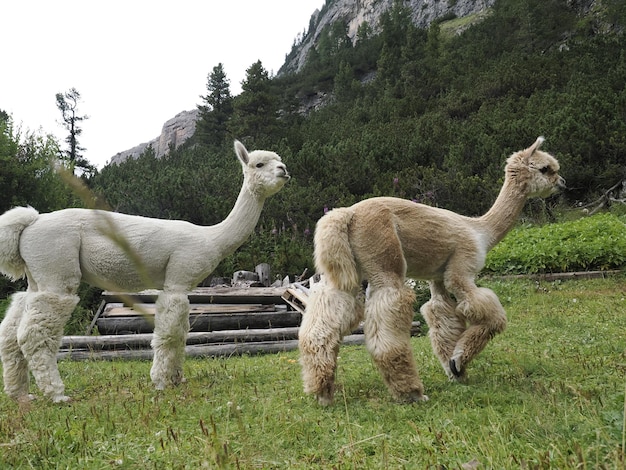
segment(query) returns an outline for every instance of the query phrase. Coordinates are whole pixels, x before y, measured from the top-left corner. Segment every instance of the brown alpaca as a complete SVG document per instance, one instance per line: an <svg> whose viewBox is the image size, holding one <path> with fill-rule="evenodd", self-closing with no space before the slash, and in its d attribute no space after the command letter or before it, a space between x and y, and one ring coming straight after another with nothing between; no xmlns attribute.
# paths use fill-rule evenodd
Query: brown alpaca
<svg viewBox="0 0 626 470"><path fill-rule="evenodd" d="M403 402L427 400L411 349L410 328L413 315L414 291L405 285L405 277L430 281L431 299L420 309L429 327L429 335L434 350L450 380L463 380L470 361L483 350L493 336L503 331L506 325L506 314L495 293L489 289L475 286L475 276L483 268L487 252L499 242L514 225L527 199L534 197L546 197L565 187L565 180L558 175L559 165L554 157L538 149L544 139L540 136L532 146L509 157L506 163L504 184L492 208L483 217L471 218L445 210L391 197L380 197L364 200L350 207L334 209L320 219L316 227L314 257L317 271L324 274L324 285L312 292L303 319L299 335L300 358L305 393L314 393L320 405L332 404L338 350L343 337L363 319L367 348L394 398ZM365 302L360 294L362 280L369 282L369 295Z"/></svg>

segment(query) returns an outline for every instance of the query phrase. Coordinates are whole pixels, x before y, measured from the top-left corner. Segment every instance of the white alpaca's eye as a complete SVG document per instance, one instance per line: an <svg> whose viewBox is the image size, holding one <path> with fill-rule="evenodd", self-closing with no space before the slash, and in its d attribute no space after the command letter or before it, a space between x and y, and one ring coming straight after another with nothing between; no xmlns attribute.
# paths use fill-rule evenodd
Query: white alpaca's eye
<svg viewBox="0 0 626 470"><path fill-rule="evenodd" d="M541 173L544 174L548 173L550 169L548 166L544 166L546 167L542 167L540 170Z"/></svg>
<svg viewBox="0 0 626 470"><path fill-rule="evenodd" d="M264 165L264 163L260 162L261 163L257 163L256 166L258 168L262 168Z"/></svg>

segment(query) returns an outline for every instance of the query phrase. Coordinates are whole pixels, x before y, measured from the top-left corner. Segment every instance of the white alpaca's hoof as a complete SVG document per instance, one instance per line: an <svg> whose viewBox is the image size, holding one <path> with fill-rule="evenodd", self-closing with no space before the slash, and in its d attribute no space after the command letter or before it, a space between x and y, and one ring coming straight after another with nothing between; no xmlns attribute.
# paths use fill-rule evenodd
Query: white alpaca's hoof
<svg viewBox="0 0 626 470"><path fill-rule="evenodd" d="M52 400L53 403L66 403L72 400L71 399L69 396L61 395L59 396L53 397Z"/></svg>
<svg viewBox="0 0 626 470"><path fill-rule="evenodd" d="M29 403L33 401L37 398L35 395L31 394L26 394L16 397L15 400L19 403L25 403L23 404Z"/></svg>
<svg viewBox="0 0 626 470"><path fill-rule="evenodd" d="M164 381L153 381L153 385L156 391L162 391L166 389L166 385Z"/></svg>

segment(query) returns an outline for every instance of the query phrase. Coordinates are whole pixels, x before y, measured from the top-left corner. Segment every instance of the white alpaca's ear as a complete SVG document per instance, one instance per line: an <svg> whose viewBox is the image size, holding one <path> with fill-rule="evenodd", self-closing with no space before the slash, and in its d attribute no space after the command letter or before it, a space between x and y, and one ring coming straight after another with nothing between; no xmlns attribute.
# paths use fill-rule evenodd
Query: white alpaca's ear
<svg viewBox="0 0 626 470"><path fill-rule="evenodd" d="M235 139L234 143L234 147L236 154L243 165L247 165L249 161L249 157L248 152L244 145L239 141Z"/></svg>

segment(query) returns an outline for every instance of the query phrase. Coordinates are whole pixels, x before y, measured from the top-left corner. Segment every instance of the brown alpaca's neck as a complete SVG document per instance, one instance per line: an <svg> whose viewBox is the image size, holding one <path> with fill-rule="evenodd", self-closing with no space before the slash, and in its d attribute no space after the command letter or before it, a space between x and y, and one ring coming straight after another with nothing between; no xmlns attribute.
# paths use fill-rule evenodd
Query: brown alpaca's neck
<svg viewBox="0 0 626 470"><path fill-rule="evenodd" d="M265 199L254 194L244 185L230 214L220 223L208 228L213 236L211 242L215 244L213 248L223 253L223 256L227 256L233 252L243 244L249 237L256 227L262 211Z"/></svg>
<svg viewBox="0 0 626 470"><path fill-rule="evenodd" d="M526 201L526 195L524 190L507 176L498 196L493 205L487 213L478 219L481 223L484 231L488 234L489 242L488 250L498 243L515 225Z"/></svg>

